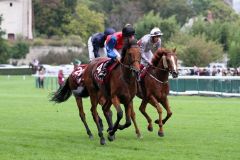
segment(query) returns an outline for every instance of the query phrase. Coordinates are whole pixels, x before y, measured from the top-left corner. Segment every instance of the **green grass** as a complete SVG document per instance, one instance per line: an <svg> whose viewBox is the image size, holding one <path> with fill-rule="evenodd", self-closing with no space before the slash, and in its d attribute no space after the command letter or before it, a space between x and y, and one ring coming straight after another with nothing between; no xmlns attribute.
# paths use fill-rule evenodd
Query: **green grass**
<svg viewBox="0 0 240 160"><path fill-rule="evenodd" d="M26 77L25 81L22 76L16 77L12 77L0 76L0 160L17 159L25 160L32 159L36 160L41 159L59 160L63 159L100 160L118 160L123 159L140 160L144 159L165 160L204 160L236 160L240 159L240 98L227 98L205 97L170 96L170 103L172 107L173 116L164 127L165 137L161 138L157 136L158 126L155 124L153 132L147 132L147 123L145 119L138 110L140 100L135 98L135 110L137 114L137 121L143 137L142 139L137 139L135 134L133 125L122 131L117 131L116 136L116 140L113 142L106 141L108 145L100 146L96 126L92 119L90 111L89 98L84 101L87 120L94 136L94 140L89 140L83 125L78 116L78 111L73 97L66 102L58 105L54 105L48 101L50 90L36 89L33 77ZM147 109L154 121L157 117L157 113L150 105ZM104 121L105 128L107 128L106 122L99 106L99 112ZM105 138L107 139L107 133L104 131ZM121 123L125 122L122 119Z"/></svg>

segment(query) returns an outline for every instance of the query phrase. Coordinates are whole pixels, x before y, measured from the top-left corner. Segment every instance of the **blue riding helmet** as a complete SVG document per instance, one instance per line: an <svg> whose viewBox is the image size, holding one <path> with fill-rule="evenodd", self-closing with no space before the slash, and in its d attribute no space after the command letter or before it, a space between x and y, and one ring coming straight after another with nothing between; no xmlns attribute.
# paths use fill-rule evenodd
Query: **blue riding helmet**
<svg viewBox="0 0 240 160"><path fill-rule="evenodd" d="M112 34L116 32L115 29L111 28L106 28L104 32L104 35L107 36Z"/></svg>

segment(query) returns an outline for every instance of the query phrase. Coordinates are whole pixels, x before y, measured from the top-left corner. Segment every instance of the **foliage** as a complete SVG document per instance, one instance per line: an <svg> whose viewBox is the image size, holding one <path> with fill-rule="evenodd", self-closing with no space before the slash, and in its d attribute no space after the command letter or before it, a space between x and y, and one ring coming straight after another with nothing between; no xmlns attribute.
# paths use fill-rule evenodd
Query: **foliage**
<svg viewBox="0 0 240 160"><path fill-rule="evenodd" d="M223 46L225 51L227 50L229 46L228 46L229 32L230 32L229 27L230 27L229 23L225 22L221 22L220 20L216 20L211 23L210 23L206 21L202 21L200 16L198 19L200 19L195 22L190 30L190 33L195 36L195 35L199 35L203 34L206 36L207 40L210 40L219 42Z"/></svg>
<svg viewBox="0 0 240 160"><path fill-rule="evenodd" d="M9 47L7 43L2 37L5 33L4 32L1 28L2 17L0 14L0 63L7 63L7 61L10 56L8 53Z"/></svg>
<svg viewBox="0 0 240 160"><path fill-rule="evenodd" d="M160 13L160 14L163 18L167 18L172 16L175 15L176 17L177 22L181 25L183 25L186 21L186 19L192 17L193 15L192 5L185 0L179 0L175 1L171 0L153 0L146 2L145 0L141 0L142 8L145 12L148 12L149 10L153 10L155 14L156 13Z"/></svg>
<svg viewBox="0 0 240 160"><path fill-rule="evenodd" d="M75 6L76 4L76 0L50 0L48 1L36 0L34 1L33 2L34 11L35 25L36 33L43 34L45 34L50 37L50 36L55 35L63 35L64 33L62 25L70 23L69 22L69 18L68 18L74 11Z"/></svg>
<svg viewBox="0 0 240 160"><path fill-rule="evenodd" d="M10 48L10 52L11 58L19 59L21 58L25 58L26 54L29 53L29 45L28 43L23 41L24 40L17 40L17 41L12 44L14 45Z"/></svg>
<svg viewBox="0 0 240 160"><path fill-rule="evenodd" d="M145 34L149 34L152 28L155 27L159 27L164 34L162 38L162 40L167 41L169 40L171 36L177 32L178 29L179 31L179 27L174 16L166 19L161 18L159 14L154 14L154 12L152 11L142 17L140 20L136 22L135 26L136 30L136 36L138 39L145 35Z"/></svg>
<svg viewBox="0 0 240 160"><path fill-rule="evenodd" d="M237 42L233 41L230 46L229 51L229 57L228 66L233 67L239 67L240 65L240 45L239 41Z"/></svg>
<svg viewBox="0 0 240 160"><path fill-rule="evenodd" d="M223 52L221 45L220 45L213 41L207 41L204 35L197 35L193 37L193 36L185 34L179 33L177 34L171 38L171 43L166 46L171 46L172 48L173 44L172 43L177 44L178 44L176 47L180 46L179 49L177 47L178 57L184 62L182 63L186 66L195 66L193 65L204 67L208 65L211 62L218 60L222 58Z"/></svg>
<svg viewBox="0 0 240 160"><path fill-rule="evenodd" d="M103 14L93 11L89 10L89 9L86 5L82 4L78 4L78 5L76 8L76 12L74 16L70 17L69 16L70 22L71 23L64 25L64 29L65 33L74 35L78 35L85 41L86 41L88 37L92 34L96 32L102 32L104 29L104 18Z"/></svg>

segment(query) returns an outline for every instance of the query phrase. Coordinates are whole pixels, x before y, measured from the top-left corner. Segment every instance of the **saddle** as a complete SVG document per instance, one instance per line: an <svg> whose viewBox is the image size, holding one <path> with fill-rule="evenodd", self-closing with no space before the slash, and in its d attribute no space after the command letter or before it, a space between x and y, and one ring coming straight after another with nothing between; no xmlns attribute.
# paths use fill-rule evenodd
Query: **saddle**
<svg viewBox="0 0 240 160"><path fill-rule="evenodd" d="M98 83L103 84L109 81L109 78L112 71L119 63L118 61L117 61L112 64L108 66L107 66L106 70L106 74L102 80L99 76L99 73L103 71L102 70L105 68L103 67L105 63L106 63L111 59L105 59L103 60L98 64L96 69L93 74L93 75L95 79Z"/></svg>
<svg viewBox="0 0 240 160"><path fill-rule="evenodd" d="M79 65L75 68L71 74L71 75L73 78L74 82L78 85L80 85L81 81L82 81L82 77L83 73L87 66L87 64L82 64L80 65Z"/></svg>

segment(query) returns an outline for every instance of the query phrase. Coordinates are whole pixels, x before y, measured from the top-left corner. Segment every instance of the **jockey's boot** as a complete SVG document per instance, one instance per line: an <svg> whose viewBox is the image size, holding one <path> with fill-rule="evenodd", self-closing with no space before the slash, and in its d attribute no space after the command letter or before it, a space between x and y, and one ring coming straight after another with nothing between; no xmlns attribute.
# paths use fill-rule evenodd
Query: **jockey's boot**
<svg viewBox="0 0 240 160"><path fill-rule="evenodd" d="M100 72L98 76L101 80L102 79L106 76L107 72L107 67L114 63L114 60L110 59L112 60L107 61L103 66L101 71Z"/></svg>
<svg viewBox="0 0 240 160"><path fill-rule="evenodd" d="M76 90L72 90L73 95L76 97L81 97L82 93L84 89L84 87L82 86L78 86Z"/></svg>

